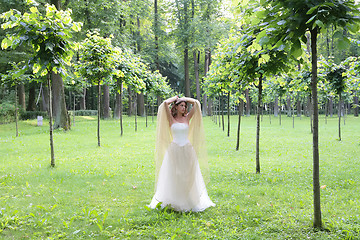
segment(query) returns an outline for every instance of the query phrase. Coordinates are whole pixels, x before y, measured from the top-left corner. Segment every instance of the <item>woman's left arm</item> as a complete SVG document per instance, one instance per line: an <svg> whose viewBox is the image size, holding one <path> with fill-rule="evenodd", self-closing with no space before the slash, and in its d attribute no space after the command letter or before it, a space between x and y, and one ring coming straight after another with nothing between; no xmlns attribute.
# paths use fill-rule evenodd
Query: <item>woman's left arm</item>
<svg viewBox="0 0 360 240"><path fill-rule="evenodd" d="M198 100L191 98L185 97L181 98L183 99L188 103L192 104L193 106L191 110L190 111L187 116L187 117L189 121L192 117L195 111L196 110L194 106L195 102L198 102Z"/></svg>

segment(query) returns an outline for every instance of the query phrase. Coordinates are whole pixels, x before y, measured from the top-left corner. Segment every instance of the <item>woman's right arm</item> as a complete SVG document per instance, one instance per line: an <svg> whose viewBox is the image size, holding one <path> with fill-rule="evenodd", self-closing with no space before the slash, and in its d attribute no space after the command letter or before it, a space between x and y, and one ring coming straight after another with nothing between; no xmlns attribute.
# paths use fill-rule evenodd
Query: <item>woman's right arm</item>
<svg viewBox="0 0 360 240"><path fill-rule="evenodd" d="M174 102L178 99L178 96L174 96L174 97L167 99L164 101L165 106L166 110L167 119L168 119L170 127L173 124L174 120L174 119L169 108L169 105Z"/></svg>

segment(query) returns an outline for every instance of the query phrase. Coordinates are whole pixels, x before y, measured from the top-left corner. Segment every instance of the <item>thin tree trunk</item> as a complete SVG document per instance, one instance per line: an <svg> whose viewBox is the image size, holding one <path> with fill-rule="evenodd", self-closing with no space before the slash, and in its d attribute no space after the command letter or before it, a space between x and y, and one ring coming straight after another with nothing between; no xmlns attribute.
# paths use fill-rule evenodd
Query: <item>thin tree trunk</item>
<svg viewBox="0 0 360 240"><path fill-rule="evenodd" d="M322 228L320 193L319 167L319 156L318 133L318 109L317 86L317 42L318 28L315 28L310 31L311 33L311 49L312 55L311 53L312 63L312 96L313 102L312 100L313 110L313 184L314 206L314 219L313 224L314 228Z"/></svg>
<svg viewBox="0 0 360 240"><path fill-rule="evenodd" d="M262 102L262 74L259 78L259 82L258 89L259 89L258 94L258 98L257 115L257 123L256 140L256 173L260 173L260 164L259 151L260 133L260 110Z"/></svg>
<svg viewBox="0 0 360 240"><path fill-rule="evenodd" d="M313 97L310 97L310 103L309 107L310 117L310 121L311 133L313 133L313 118L314 120L313 115L314 113L313 108L313 104L312 100L313 102Z"/></svg>
<svg viewBox="0 0 360 240"><path fill-rule="evenodd" d="M218 117L219 127L221 127L221 111L220 113L221 109L221 97L219 94L219 100L218 109L217 113L218 111Z"/></svg>
<svg viewBox="0 0 360 240"><path fill-rule="evenodd" d="M250 107L251 108L250 98L249 94L249 90L248 87L245 91L246 105L246 116L250 116L251 111Z"/></svg>
<svg viewBox="0 0 360 240"><path fill-rule="evenodd" d="M294 125L295 113L295 108L294 104L290 105L292 106L292 121L293 127L294 129Z"/></svg>
<svg viewBox="0 0 360 240"><path fill-rule="evenodd" d="M98 145L100 148L100 117L101 101L101 89L100 80L98 83L98 105L97 103L98 107L97 126L97 131Z"/></svg>
<svg viewBox="0 0 360 240"><path fill-rule="evenodd" d="M279 99L279 104L280 102L279 109L279 124L281 127L281 119L282 113L281 115L282 111L281 98L280 96Z"/></svg>
<svg viewBox="0 0 360 240"><path fill-rule="evenodd" d="M148 126L148 113L147 115L148 110L147 112L149 106L148 103L148 98L146 95L145 108L145 112L144 110L146 123L146 129Z"/></svg>
<svg viewBox="0 0 360 240"><path fill-rule="evenodd" d="M275 97L274 108L274 116L277 117L279 113L279 109L278 100L279 97L277 96Z"/></svg>
<svg viewBox="0 0 360 240"><path fill-rule="evenodd" d="M132 94L131 87L128 87L128 116L131 116L133 111L132 106Z"/></svg>
<svg viewBox="0 0 360 240"><path fill-rule="evenodd" d="M356 94L355 92L354 101L354 106L355 104L354 112L354 116L357 117L359 116L359 99L357 95Z"/></svg>
<svg viewBox="0 0 360 240"><path fill-rule="evenodd" d="M334 97L330 96L329 103L329 111L330 117L333 117L333 98Z"/></svg>
<svg viewBox="0 0 360 240"><path fill-rule="evenodd" d="M154 27L155 45L155 59L156 69L159 70L160 70L159 57L159 41L158 36L159 32L158 25L159 27L158 20L158 1L156 0L154 0Z"/></svg>
<svg viewBox="0 0 360 240"><path fill-rule="evenodd" d="M119 116L120 120L121 136L123 136L123 121L122 110L123 112L122 108L123 110L122 95L123 83L121 82L120 81L119 97L119 110L120 114Z"/></svg>
<svg viewBox="0 0 360 240"><path fill-rule="evenodd" d="M15 88L15 115L16 131L16 137L18 137L18 85L16 85Z"/></svg>
<svg viewBox="0 0 360 240"><path fill-rule="evenodd" d="M291 103L291 97L289 96L287 96L286 103L287 112L287 116L289 117L293 116L291 114L292 110L291 112L292 108L291 110L292 101Z"/></svg>
<svg viewBox="0 0 360 240"><path fill-rule="evenodd" d="M116 119L120 119L120 113L121 115L120 108L120 100L121 102L120 95L120 91L122 91L122 89L120 89L122 85L120 80L118 78L117 80L117 84L118 90L116 92L115 107L113 117Z"/></svg>
<svg viewBox="0 0 360 240"><path fill-rule="evenodd" d="M297 96L297 108L296 106L297 112L297 117L301 117L302 113L301 115L301 106L300 95L298 91Z"/></svg>
<svg viewBox="0 0 360 240"><path fill-rule="evenodd" d="M26 106L25 93L25 87L23 83L20 83L17 88L18 92L18 100L19 106L21 110L26 110Z"/></svg>
<svg viewBox="0 0 360 240"><path fill-rule="evenodd" d="M224 132L224 124L225 126L224 117L224 108L225 108L224 104L225 106L223 96L221 96L221 103L222 101L221 108L222 122L222 129Z"/></svg>
<svg viewBox="0 0 360 240"><path fill-rule="evenodd" d="M341 94L339 94L339 100L338 109L339 107L338 115L338 119L339 119L338 123L338 127L339 141L341 141L341 114L342 116L341 109L342 101Z"/></svg>
<svg viewBox="0 0 360 240"><path fill-rule="evenodd" d="M193 50L194 66L195 77L196 85L196 97L199 102L201 101L200 90L199 73L199 71L200 51Z"/></svg>
<svg viewBox="0 0 360 240"><path fill-rule="evenodd" d="M50 140L51 158L51 167L55 167L54 147L53 136L53 124L52 105L52 95L51 76L51 72L49 68L48 73L47 79L48 91L49 109L48 113L49 117L49 128Z"/></svg>
<svg viewBox="0 0 360 240"><path fill-rule="evenodd" d="M86 89L84 86L82 95L81 97L80 100L80 110L86 110Z"/></svg>
<svg viewBox="0 0 360 240"><path fill-rule="evenodd" d="M228 131L227 135L229 138L230 134L230 90L228 93L227 109L228 115L227 113L228 117Z"/></svg>
<svg viewBox="0 0 360 240"><path fill-rule="evenodd" d="M106 119L110 118L110 101L109 86L106 84L103 85L104 91L102 95L103 95L103 103L102 101L103 107L103 118Z"/></svg>
<svg viewBox="0 0 360 240"><path fill-rule="evenodd" d="M137 111L138 107L137 100L137 94L135 94L135 100L134 98L135 108L134 106L135 114L134 112L135 118L135 132L137 132Z"/></svg>
<svg viewBox="0 0 360 240"><path fill-rule="evenodd" d="M241 132L241 117L243 113L243 107L244 103L242 99L240 97L239 108L239 112L238 110L239 117L238 122L237 137L236 151L240 150L239 149L240 134Z"/></svg>
<svg viewBox="0 0 360 240"><path fill-rule="evenodd" d="M190 89L190 85L189 70L189 64L188 53L188 49L186 45L186 48L184 50L184 63L185 79L185 96L187 97L191 97Z"/></svg>
<svg viewBox="0 0 360 240"><path fill-rule="evenodd" d="M76 102L75 91L73 94L73 126L75 126L75 116L76 106Z"/></svg>

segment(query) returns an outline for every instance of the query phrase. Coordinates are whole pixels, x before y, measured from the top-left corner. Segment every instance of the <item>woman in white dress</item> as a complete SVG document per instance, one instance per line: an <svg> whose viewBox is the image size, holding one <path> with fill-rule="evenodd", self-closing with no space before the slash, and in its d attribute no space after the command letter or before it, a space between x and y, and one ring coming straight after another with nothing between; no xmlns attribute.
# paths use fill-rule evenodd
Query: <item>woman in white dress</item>
<svg viewBox="0 0 360 240"><path fill-rule="evenodd" d="M159 107L158 113L157 128L156 155L155 153L156 171L155 194L150 204L151 209L160 204L163 209L166 206L176 211L189 211L198 212L215 205L210 199L207 193L206 184L209 178L205 142L200 103L196 100L191 98L179 98L175 96L164 101ZM189 113L187 111L187 103L192 104L192 107ZM168 108L171 103L173 104L171 110Z"/></svg>

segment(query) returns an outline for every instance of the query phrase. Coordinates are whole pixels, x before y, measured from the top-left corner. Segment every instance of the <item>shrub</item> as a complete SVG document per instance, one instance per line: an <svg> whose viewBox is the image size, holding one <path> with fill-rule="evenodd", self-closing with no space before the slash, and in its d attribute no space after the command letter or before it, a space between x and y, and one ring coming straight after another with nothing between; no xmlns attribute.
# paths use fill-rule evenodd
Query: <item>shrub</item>
<svg viewBox="0 0 360 240"><path fill-rule="evenodd" d="M3 123L7 123L15 121L15 105L9 102L4 102L0 104L0 122Z"/></svg>
<svg viewBox="0 0 360 240"><path fill-rule="evenodd" d="M20 120L37 119L37 116L43 116L45 119L48 115L46 111L24 111L20 113Z"/></svg>

